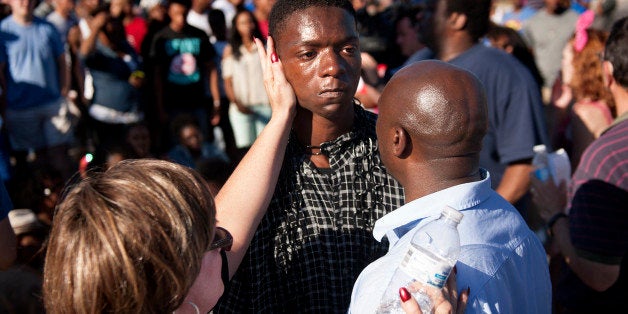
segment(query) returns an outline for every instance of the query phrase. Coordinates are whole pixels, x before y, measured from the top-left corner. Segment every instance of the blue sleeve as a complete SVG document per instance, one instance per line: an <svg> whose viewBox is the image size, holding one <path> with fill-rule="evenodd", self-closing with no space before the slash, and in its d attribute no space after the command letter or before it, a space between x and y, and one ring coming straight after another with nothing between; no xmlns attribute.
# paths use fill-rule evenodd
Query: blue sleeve
<svg viewBox="0 0 628 314"><path fill-rule="evenodd" d="M49 27L49 32L50 42L55 58L57 58L62 55L65 51L63 43L61 40L61 36L57 30L52 24L48 23Z"/></svg>
<svg viewBox="0 0 628 314"><path fill-rule="evenodd" d="M0 220L4 219L13 208L13 205L6 189L4 185L5 184L0 184Z"/></svg>
<svg viewBox="0 0 628 314"><path fill-rule="evenodd" d="M527 70L520 67L513 67L510 79L502 80L503 84L499 90L504 91L498 100L498 114L500 121L496 125L495 136L500 163L505 164L520 160L528 159L533 157L533 146L540 144L549 145L540 93L529 73L520 73Z"/></svg>
<svg viewBox="0 0 628 314"><path fill-rule="evenodd" d="M8 40L8 35L5 31L1 30L0 31L0 63L6 63L8 59L6 49L7 49L6 44Z"/></svg>

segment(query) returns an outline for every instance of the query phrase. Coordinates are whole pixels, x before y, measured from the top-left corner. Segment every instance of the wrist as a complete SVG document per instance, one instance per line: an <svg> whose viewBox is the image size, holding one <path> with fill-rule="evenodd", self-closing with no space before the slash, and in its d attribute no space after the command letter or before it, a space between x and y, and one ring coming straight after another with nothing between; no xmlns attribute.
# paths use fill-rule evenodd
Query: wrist
<svg viewBox="0 0 628 314"><path fill-rule="evenodd" d="M547 230L550 236L552 237L554 236L553 229L554 225L561 219L564 218L568 219L568 215L562 212L560 212L555 214L548 220L548 221L546 225Z"/></svg>

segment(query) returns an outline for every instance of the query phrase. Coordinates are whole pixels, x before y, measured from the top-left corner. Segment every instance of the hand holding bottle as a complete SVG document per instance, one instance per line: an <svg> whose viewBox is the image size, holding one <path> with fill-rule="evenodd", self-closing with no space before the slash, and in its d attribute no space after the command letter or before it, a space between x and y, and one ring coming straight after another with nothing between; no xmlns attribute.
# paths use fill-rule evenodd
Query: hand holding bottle
<svg viewBox="0 0 628 314"><path fill-rule="evenodd" d="M408 288L413 291L418 291L422 288L430 298L434 306L433 310L435 314L453 314L464 313L470 292L470 288L464 289L460 295L457 294L456 276L454 275L449 276L446 286L442 290L434 287L417 282L414 283ZM408 314L423 314L416 300L406 288L402 287L399 291L402 309Z"/></svg>

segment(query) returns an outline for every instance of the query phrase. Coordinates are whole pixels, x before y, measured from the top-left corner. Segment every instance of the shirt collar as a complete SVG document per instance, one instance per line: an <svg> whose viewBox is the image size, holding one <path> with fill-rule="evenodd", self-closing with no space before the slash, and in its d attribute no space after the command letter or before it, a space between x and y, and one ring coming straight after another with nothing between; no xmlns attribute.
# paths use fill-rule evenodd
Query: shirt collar
<svg viewBox="0 0 628 314"><path fill-rule="evenodd" d="M480 169L482 179L478 181L457 185L425 196L410 202L388 214L376 221L373 232L373 237L380 242L384 236L387 236L391 246L393 246L399 238L424 220L427 222L437 218L444 206L449 206L457 210L462 211L478 205L488 198L492 190L490 184L490 174L484 169ZM431 219L424 219L430 217Z"/></svg>
<svg viewBox="0 0 628 314"><path fill-rule="evenodd" d="M628 112L626 112L616 118L602 133L603 134L615 126L619 124L625 120L628 120Z"/></svg>

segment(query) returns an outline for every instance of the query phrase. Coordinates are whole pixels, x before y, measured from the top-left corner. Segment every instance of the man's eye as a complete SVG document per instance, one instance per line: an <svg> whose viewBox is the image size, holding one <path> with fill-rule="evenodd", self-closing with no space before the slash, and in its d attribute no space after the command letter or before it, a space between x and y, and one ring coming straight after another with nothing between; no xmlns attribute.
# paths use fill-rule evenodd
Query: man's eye
<svg viewBox="0 0 628 314"><path fill-rule="evenodd" d="M298 56L302 59L311 59L317 54L313 51L307 51L302 53Z"/></svg>
<svg viewBox="0 0 628 314"><path fill-rule="evenodd" d="M348 46L343 49L345 53L350 54L355 54L357 50L357 48L353 46Z"/></svg>

